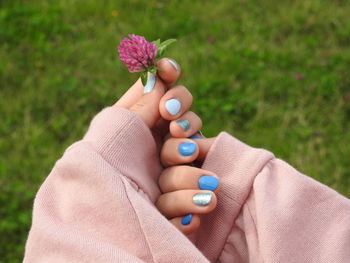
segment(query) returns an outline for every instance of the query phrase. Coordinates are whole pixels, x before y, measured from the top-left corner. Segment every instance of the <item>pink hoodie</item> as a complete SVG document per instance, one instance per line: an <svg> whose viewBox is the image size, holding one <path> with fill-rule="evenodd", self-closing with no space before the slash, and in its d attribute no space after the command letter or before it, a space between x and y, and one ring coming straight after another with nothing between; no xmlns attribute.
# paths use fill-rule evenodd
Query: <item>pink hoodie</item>
<svg viewBox="0 0 350 263"><path fill-rule="evenodd" d="M223 132L219 134L208 154L202 168L215 172L220 178L220 189L218 193L218 206L212 213L202 216L200 229L188 238L173 226L153 205L160 192L156 181L162 169L151 132L135 114L127 110L110 106L96 116L83 140L75 143L67 149L39 190L34 203L32 227L27 241L24 262L42 263L85 262L192 262L350 262L350 200L312 179L301 174L286 163L276 158L266 150L252 148Z"/></svg>

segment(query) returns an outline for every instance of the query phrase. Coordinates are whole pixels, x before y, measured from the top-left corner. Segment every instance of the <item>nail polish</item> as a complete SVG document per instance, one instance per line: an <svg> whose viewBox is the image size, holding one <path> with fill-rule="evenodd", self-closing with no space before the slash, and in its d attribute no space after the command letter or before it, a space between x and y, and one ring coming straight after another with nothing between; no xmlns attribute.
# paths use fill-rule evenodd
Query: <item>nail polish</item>
<svg viewBox="0 0 350 263"><path fill-rule="evenodd" d="M192 214L187 214L186 216L182 217L181 222L182 225L189 225L192 219Z"/></svg>
<svg viewBox="0 0 350 263"><path fill-rule="evenodd" d="M202 206L206 206L211 202L212 198L212 194L210 193L200 193L193 196L193 202L197 205Z"/></svg>
<svg viewBox="0 0 350 263"><path fill-rule="evenodd" d="M198 183L199 188L203 190L209 190L213 191L217 188L219 184L219 180L215 177L206 175L204 175L199 178Z"/></svg>
<svg viewBox="0 0 350 263"><path fill-rule="evenodd" d="M179 100L175 99L171 99L169 100L165 103L165 107L166 109L169 113L170 114L174 116L175 115L179 112L181 108L181 104Z"/></svg>
<svg viewBox="0 0 350 263"><path fill-rule="evenodd" d="M155 75L151 74L147 77L147 82L145 86L144 87L144 94L149 93L153 90L156 82L156 78Z"/></svg>
<svg viewBox="0 0 350 263"><path fill-rule="evenodd" d="M202 137L196 136L191 136L187 138L191 139L202 139Z"/></svg>
<svg viewBox="0 0 350 263"><path fill-rule="evenodd" d="M196 150L196 144L194 143L181 143L180 145L179 143L178 149L179 153L184 156L189 156L193 154Z"/></svg>
<svg viewBox="0 0 350 263"><path fill-rule="evenodd" d="M176 122L181 128L185 131L189 130L190 126L190 122L187 120L180 120Z"/></svg>
<svg viewBox="0 0 350 263"><path fill-rule="evenodd" d="M177 71L181 70L180 69L179 65L173 60L169 59L167 59L168 62L173 65L173 66L176 70Z"/></svg>

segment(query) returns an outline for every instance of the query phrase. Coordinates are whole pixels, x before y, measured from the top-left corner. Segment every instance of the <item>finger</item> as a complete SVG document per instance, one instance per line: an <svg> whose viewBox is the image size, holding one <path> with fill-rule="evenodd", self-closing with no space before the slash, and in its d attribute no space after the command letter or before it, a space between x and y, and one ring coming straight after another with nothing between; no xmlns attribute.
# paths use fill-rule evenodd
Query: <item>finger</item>
<svg viewBox="0 0 350 263"><path fill-rule="evenodd" d="M152 133L154 138L156 141L157 149L157 153L160 153L161 149L163 144L164 138L169 132L169 121L162 119L164 118L159 118L156 123L151 130Z"/></svg>
<svg viewBox="0 0 350 263"><path fill-rule="evenodd" d="M122 108L128 109L133 105L134 105L139 98L141 98L144 93L144 91L143 93L144 87L141 81L141 78L139 78L123 95L114 105Z"/></svg>
<svg viewBox="0 0 350 263"><path fill-rule="evenodd" d="M169 86L175 82L180 76L180 70L176 70L172 63L175 60L171 59L164 58L158 61L157 65L160 69L157 72L160 79L164 82L166 86ZM140 77L133 85L115 104L116 106L128 109L133 105L143 96L144 92L144 86L141 81ZM180 68L177 63L175 64Z"/></svg>
<svg viewBox="0 0 350 263"><path fill-rule="evenodd" d="M192 94L183 86L176 86L171 89L166 92L166 93L162 98L159 105L159 110L161 114L162 117L167 120L173 120L179 118L183 113L187 112L190 107L191 107L193 99Z"/></svg>
<svg viewBox="0 0 350 263"><path fill-rule="evenodd" d="M217 199L215 193L210 191L202 190L180 190L163 194L159 197L156 203L156 206L161 213L166 217L171 218L184 215L189 213L196 214L206 214L210 212L215 208L217 203Z"/></svg>
<svg viewBox="0 0 350 263"><path fill-rule="evenodd" d="M160 117L159 108L159 104L161 99L165 92L165 85L160 79L153 75L149 74L146 86L144 88L144 93L129 109L134 112L146 123L148 127L152 128Z"/></svg>
<svg viewBox="0 0 350 263"><path fill-rule="evenodd" d="M191 111L187 111L189 112L184 113L180 118L171 122L169 127L171 135L174 137L178 137L179 138L184 137L188 137L192 135L202 128L202 121L199 117L198 115Z"/></svg>
<svg viewBox="0 0 350 263"><path fill-rule="evenodd" d="M174 165L179 164L189 163L195 160L199 154L199 150L197 145L193 140L182 138L181 139L175 138L170 138L164 142L160 155L161 161L165 167Z"/></svg>
<svg viewBox="0 0 350 263"><path fill-rule="evenodd" d="M181 217L176 217L170 220L169 221L184 234L187 235L188 235L194 232L199 229L200 223L200 217L197 215L192 214L188 214Z"/></svg>
<svg viewBox="0 0 350 263"><path fill-rule="evenodd" d="M164 169L159 178L159 185L162 192L165 193L174 191L187 189L198 190L204 190L217 191L219 184L219 179L217 175L212 172L191 166L181 165L179 166L174 166Z"/></svg>
<svg viewBox="0 0 350 263"><path fill-rule="evenodd" d="M207 138L189 137L194 139L176 138L170 138L166 140L162 147L160 156L162 164L166 167L169 166L181 164L190 163L197 159L197 160L202 161L206 158L207 153L209 152L210 148L217 137Z"/></svg>
<svg viewBox="0 0 350 263"><path fill-rule="evenodd" d="M157 72L158 76L162 79L167 86L170 86L176 82L180 76L181 72L180 66L178 64L175 60L168 58L163 58L157 62L157 67L159 68Z"/></svg>
<svg viewBox="0 0 350 263"><path fill-rule="evenodd" d="M216 138L217 137L206 138L198 136L191 136L189 138L195 141L199 149L199 154L198 152L197 160L203 161L206 157L210 149ZM164 148L165 144L163 147Z"/></svg>

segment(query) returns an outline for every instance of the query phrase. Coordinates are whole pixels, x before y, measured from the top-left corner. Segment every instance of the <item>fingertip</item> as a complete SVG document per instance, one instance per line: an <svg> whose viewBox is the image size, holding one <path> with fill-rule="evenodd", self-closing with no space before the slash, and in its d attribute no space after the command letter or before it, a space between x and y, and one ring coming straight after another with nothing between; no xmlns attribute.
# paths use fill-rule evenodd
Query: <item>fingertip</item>
<svg viewBox="0 0 350 263"><path fill-rule="evenodd" d="M164 143L160 153L161 160L162 164L166 167L179 164L190 163L198 157L199 153L199 148L196 142L190 139L184 138L171 138L164 142Z"/></svg>
<svg viewBox="0 0 350 263"><path fill-rule="evenodd" d="M183 234L188 235L198 230L200 226L200 219L199 215L195 214L188 214L181 217L177 217L170 220L170 222L174 224Z"/></svg>
<svg viewBox="0 0 350 263"><path fill-rule="evenodd" d="M193 97L189 90L185 87L181 85L178 85L167 91L163 97L162 98L159 105L159 111L162 117L167 120L174 120L178 118L188 111L191 106L193 102Z"/></svg>
<svg viewBox="0 0 350 263"><path fill-rule="evenodd" d="M181 73L181 69L179 65L175 60L168 58L163 58L157 62L157 67L160 69L156 72L162 80L168 85L171 85L176 82L178 78L179 78Z"/></svg>
<svg viewBox="0 0 350 263"><path fill-rule="evenodd" d="M165 92L165 85L162 80L158 77L148 73L147 83L144 85L141 84L143 89L143 93L141 97L136 101L134 103L129 109L137 114L146 123L148 127L152 128L156 123L160 116L159 109L159 103Z"/></svg>

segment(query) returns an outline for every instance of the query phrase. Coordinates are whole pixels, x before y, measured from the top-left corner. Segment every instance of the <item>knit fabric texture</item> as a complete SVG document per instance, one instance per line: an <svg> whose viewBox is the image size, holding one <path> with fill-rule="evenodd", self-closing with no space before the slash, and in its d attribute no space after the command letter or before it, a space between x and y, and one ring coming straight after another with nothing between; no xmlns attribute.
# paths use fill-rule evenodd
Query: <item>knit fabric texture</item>
<svg viewBox="0 0 350 263"><path fill-rule="evenodd" d="M216 173L220 178L220 189L217 194L218 204L215 210L209 214L201 216L201 225L199 230L187 237L171 224L153 205L161 193L157 181L162 170L155 142L149 129L138 116L131 111L113 106L105 109L94 118L84 138L70 146L56 163L50 174L40 188L34 202L32 225L26 245L24 263L101 262L224 262L350 262L350 200L324 185L302 174L266 150L253 148L241 142L224 131L218 135L203 164L202 168Z"/></svg>

